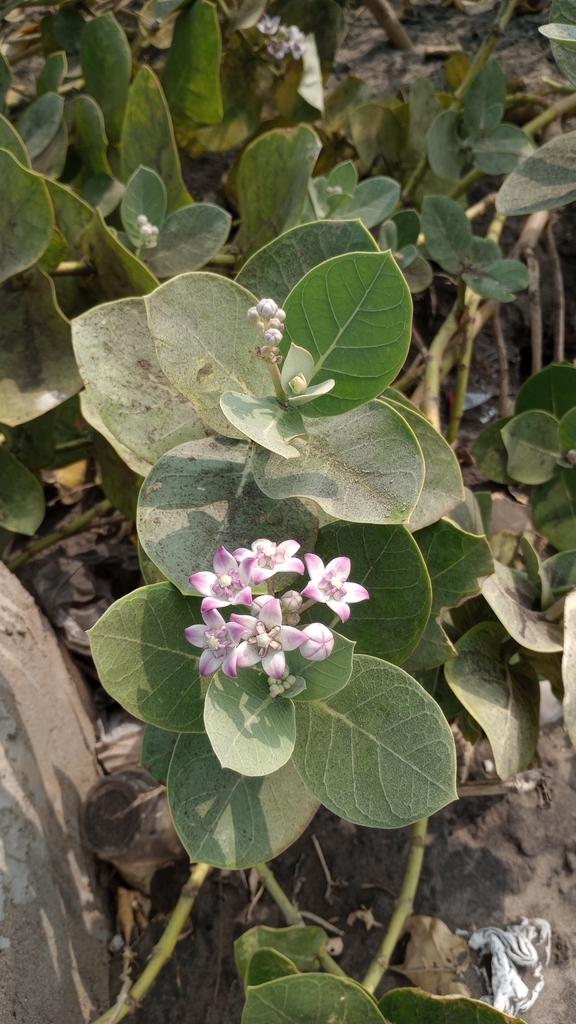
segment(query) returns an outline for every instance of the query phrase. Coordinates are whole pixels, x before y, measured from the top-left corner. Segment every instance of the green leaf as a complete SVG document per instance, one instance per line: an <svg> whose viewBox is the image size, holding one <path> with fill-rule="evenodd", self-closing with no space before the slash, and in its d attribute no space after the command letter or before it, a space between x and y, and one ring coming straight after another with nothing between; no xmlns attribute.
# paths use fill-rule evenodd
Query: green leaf
<svg viewBox="0 0 576 1024"><path fill-rule="evenodd" d="M462 274L463 280L476 292L484 297L500 302L510 302L514 300L516 291L522 290L528 286L529 278L526 266L519 261L503 259L485 265L478 269L474 268Z"/></svg>
<svg viewBox="0 0 576 1024"><path fill-rule="evenodd" d="M102 110L109 140L114 146L120 142L129 93L132 65L131 51L125 34L112 13L108 12L95 18L86 25L82 37L82 67L87 91L99 105Z"/></svg>
<svg viewBox="0 0 576 1024"><path fill-rule="evenodd" d="M57 93L58 89L61 85L66 75L68 68L68 63L65 51L58 51L51 54L46 58L46 62L36 81L36 94L38 98L46 93Z"/></svg>
<svg viewBox="0 0 576 1024"><path fill-rule="evenodd" d="M158 285L157 280L137 257L128 251L114 236L105 223L100 211L96 211L93 220L82 236L82 251L97 273L97 289L101 301L112 301L116 299L149 293Z"/></svg>
<svg viewBox="0 0 576 1024"><path fill-rule="evenodd" d="M347 623L338 622L337 629L351 640L356 641L358 652L375 656L395 664L401 664L415 648L427 624L431 607L432 590L426 566L416 542L403 526L356 525L335 523L324 527L319 534L316 552L326 563L336 556L346 555L352 559L350 579L368 588L370 599L354 605ZM318 604L309 613L310 617L332 623L335 615L325 606ZM306 690L299 699L311 699ZM331 658L326 666L333 664Z"/></svg>
<svg viewBox="0 0 576 1024"><path fill-rule="evenodd" d="M472 238L472 228L461 207L453 200L445 196L426 196L422 205L422 213L421 222L426 241L426 246L430 256L450 274L458 274L471 260Z"/></svg>
<svg viewBox="0 0 576 1024"><path fill-rule="evenodd" d="M76 147L90 173L94 175L105 175L112 179L113 175L107 156L108 142L105 132L104 120L102 111L94 99L87 95L74 97L73 105L76 130Z"/></svg>
<svg viewBox="0 0 576 1024"><path fill-rule="evenodd" d="M17 126L19 133L26 145L30 158L33 160L41 155L54 139L61 124L64 106L64 98L53 92L48 92L32 103L26 110L20 119Z"/></svg>
<svg viewBox="0 0 576 1024"><path fill-rule="evenodd" d="M262 777L246 777L221 767L206 735L184 735L179 738L172 758L168 779L168 796L174 824L182 842L192 860L206 862L220 868L241 869L273 858L293 843L309 824L319 805L302 781L291 761L272 774Z"/></svg>
<svg viewBox="0 0 576 1024"><path fill-rule="evenodd" d="M479 592L478 579L494 571L489 547L485 538L465 532L448 520L442 520L414 534L425 561L432 584L432 607L427 627L419 644L404 666L410 673L436 667L454 656L454 648L439 622L443 610L457 605L467 598L474 596Z"/></svg>
<svg viewBox="0 0 576 1024"><path fill-rule="evenodd" d="M211 439L179 445L161 458L152 469L140 496L138 531L142 546L159 568L185 593L193 591L187 579L193 571L212 570L212 554L223 544L230 552L241 546L249 546L259 536L297 539L305 550L313 550L317 528L317 519L299 500L273 502L259 491L249 470L248 447L239 442Z"/></svg>
<svg viewBox="0 0 576 1024"><path fill-rule="evenodd" d="M270 393L271 382L263 361L255 358L252 353L260 338L246 314L256 300L248 291L221 275L200 272L180 276L165 283L147 300L148 320L155 342L160 366L179 391L193 402L207 423L220 434L238 436L236 429L231 427L220 406L220 396L227 391L241 391L259 396Z"/></svg>
<svg viewBox="0 0 576 1024"><path fill-rule="evenodd" d="M424 688L435 700L441 708L443 713L448 720L456 715L461 714L464 710L462 705L452 692L446 683L443 666L438 666L432 669L424 670L416 674L417 680Z"/></svg>
<svg viewBox="0 0 576 1024"><path fill-rule="evenodd" d="M242 934L234 943L234 951L236 966L242 978L246 979L252 959L260 949L272 949L290 960L300 972L319 970L320 966L318 956L327 940L326 932L322 928L315 926L294 926L283 928L273 928L266 926L259 926L250 929Z"/></svg>
<svg viewBox="0 0 576 1024"><path fill-rule="evenodd" d="M466 130L474 140L479 137L492 135L503 119L506 102L506 87L505 78L500 66L496 60L490 60L480 70L468 87L464 103L463 120Z"/></svg>
<svg viewBox="0 0 576 1024"><path fill-rule="evenodd" d="M10 122L0 113L0 149L5 149L12 153L16 160L26 168L30 168L30 160L28 152L19 134Z"/></svg>
<svg viewBox="0 0 576 1024"><path fill-rule="evenodd" d="M510 634L522 647L544 653L562 650L563 644L563 632L561 626L547 621L544 612L533 610L536 596L536 591L524 574L509 568L496 561L494 565L495 573L483 582L482 589L483 596Z"/></svg>
<svg viewBox="0 0 576 1024"><path fill-rule="evenodd" d="M501 435L508 454L507 471L513 479L526 484L541 484L550 479L557 467L557 460L561 453L559 438L558 421L550 414L541 410L530 410L513 417L501 430Z"/></svg>
<svg viewBox="0 0 576 1024"><path fill-rule="evenodd" d="M576 447L576 407L564 414L559 425L558 432L561 448L566 452L570 451Z"/></svg>
<svg viewBox="0 0 576 1024"><path fill-rule="evenodd" d="M317 221L292 228L254 254L245 264L236 278L236 282L258 297L272 297L281 306L298 282L312 269L330 258L351 252L378 252L375 241L360 221Z"/></svg>
<svg viewBox="0 0 576 1024"><path fill-rule="evenodd" d="M552 42L558 43L570 50L576 50L576 27L572 25L551 23L539 27L538 31Z"/></svg>
<svg viewBox="0 0 576 1024"><path fill-rule="evenodd" d="M137 589L114 603L90 631L92 653L102 686L130 713L143 720L164 729L182 732L204 732L203 715L204 696L207 684L198 673L199 651L185 640L184 629L192 624L202 622L199 599L184 597L171 583L161 583Z"/></svg>
<svg viewBox="0 0 576 1024"><path fill-rule="evenodd" d="M546 483L536 489L532 495L533 512L535 521L538 528L556 549L563 551L576 548L576 472L571 469L561 469Z"/></svg>
<svg viewBox="0 0 576 1024"><path fill-rule="evenodd" d="M140 165L153 168L163 180L167 191L167 212L171 213L194 202L183 184L180 160L176 146L172 122L165 97L157 77L149 67L142 67L130 88L122 131L121 152L122 180L127 181Z"/></svg>
<svg viewBox="0 0 576 1024"><path fill-rule="evenodd" d="M227 240L232 220L231 215L220 207L207 203L198 203L170 214L163 223L157 246L146 253L146 263L158 278L167 278L198 269L208 262L221 248Z"/></svg>
<svg viewBox="0 0 576 1024"><path fill-rule="evenodd" d="M57 178L61 176L64 170L66 162L68 147L68 132L65 120L62 120L52 141L43 152L33 159L32 164L33 169L39 173L44 175L48 178Z"/></svg>
<svg viewBox="0 0 576 1024"><path fill-rule="evenodd" d="M283 977L295 975L299 973L291 960L272 949L263 948L256 951L250 960L246 980L247 986L253 987Z"/></svg>
<svg viewBox="0 0 576 1024"><path fill-rule="evenodd" d="M384 995L378 1004L379 1008L389 1024L449 1024L523 1024L523 1022L499 1011L484 1002L452 995L447 997L432 995L419 989L403 988L391 990Z"/></svg>
<svg viewBox="0 0 576 1024"><path fill-rule="evenodd" d="M466 154L458 131L459 121L459 115L456 111L446 110L441 113L434 122L429 134L427 142L429 163L433 171L441 177L449 179L458 178L466 161Z"/></svg>
<svg viewBox="0 0 576 1024"><path fill-rule="evenodd" d="M576 550L561 552L545 560L540 567L540 575L549 593L549 600L544 607L553 602L576 587ZM567 635L565 630L565 641Z"/></svg>
<svg viewBox="0 0 576 1024"><path fill-rule="evenodd" d="M228 768L244 776L257 777L268 775L280 769L291 758L296 738L296 729L294 705L290 699L270 697L268 680L263 672L252 669L239 669L237 679L232 679L219 672L211 679L206 695L204 716L205 728L214 752L223 768Z"/></svg>
<svg viewBox="0 0 576 1024"><path fill-rule="evenodd" d="M0 525L3 530L33 536L43 521L45 508L43 488L37 477L12 454L5 445L0 445L0 477L2 481L2 487L0 491Z"/></svg>
<svg viewBox="0 0 576 1024"><path fill-rule="evenodd" d="M306 125L301 125L297 128L266 132L248 145L244 151L238 168L237 187L241 219L241 227L238 243L245 255L249 256L298 222L306 198L308 181L320 149L320 142L314 131Z"/></svg>
<svg viewBox="0 0 576 1024"><path fill-rule="evenodd" d="M67 240L68 244L67 259L80 260L83 255L81 244L82 235L92 221L94 214L91 208L68 188L57 182L47 180L46 184L53 207L56 220L56 226Z"/></svg>
<svg viewBox="0 0 576 1024"><path fill-rule="evenodd" d="M267 0L242 0L238 5L238 11L232 19L231 26L234 30L254 27L260 19L267 5Z"/></svg>
<svg viewBox="0 0 576 1024"><path fill-rule="evenodd" d="M555 62L563 75L574 85L576 79L576 55L569 49L559 43L551 41L550 44ZM553 0L549 15L552 22L572 25L576 24L576 12L572 0Z"/></svg>
<svg viewBox="0 0 576 1024"><path fill-rule="evenodd" d="M81 11L77 8L61 7L54 17L53 28L55 40L60 48L64 49L69 54L75 56L79 54L83 35L86 26L86 22Z"/></svg>
<svg viewBox="0 0 576 1024"><path fill-rule="evenodd" d="M516 400L515 413L519 414L532 409L541 409L550 413L559 420L575 405L576 387L576 367L569 364L553 364L546 367L541 371L530 377L521 387Z"/></svg>
<svg viewBox="0 0 576 1024"><path fill-rule="evenodd" d="M171 111L175 127L190 132L203 125L218 125L224 116L220 84L221 36L216 6L208 0L197 0L194 4L185 7L178 16L162 79L164 91Z"/></svg>
<svg viewBox="0 0 576 1024"><path fill-rule="evenodd" d="M539 731L539 705L540 691L536 674L525 665L521 673L507 663L502 653L502 645L506 638L506 630L497 623L483 622L475 626L456 643L458 657L445 665L445 673L449 686L467 710L484 730L490 742L498 775L504 780L527 768L535 754Z"/></svg>
<svg viewBox="0 0 576 1024"><path fill-rule="evenodd" d="M403 133L400 122L392 110L380 103L372 102L360 105L350 113L349 118L352 139L358 155L368 171L374 166L383 161L388 172L393 172L399 164Z"/></svg>
<svg viewBox="0 0 576 1024"><path fill-rule="evenodd" d="M288 0L281 8L282 22L287 25L295 24L305 35L314 34L325 81L331 73L335 55L346 34L346 24L343 10L339 3L329 0ZM275 9L272 13L281 13Z"/></svg>
<svg viewBox="0 0 576 1024"><path fill-rule="evenodd" d="M324 115L324 94L323 81L318 52L314 35L308 33L305 37L305 46L302 58L302 72L297 91L298 95L317 115L312 114L312 119L316 120Z"/></svg>
<svg viewBox="0 0 576 1024"><path fill-rule="evenodd" d="M244 143L255 135L260 125L263 105L269 97L276 78L270 65L245 45L241 34L234 33L231 38L222 58L220 73L224 115L218 126L197 129L194 140L190 140L190 151L196 155L200 146L209 151L226 151Z"/></svg>
<svg viewBox="0 0 576 1024"><path fill-rule="evenodd" d="M287 653L287 663L291 674L304 679L307 687L293 697L295 701L312 701L325 699L342 689L348 682L352 673L353 657L355 643L336 632L332 629L334 640L334 647L329 659L318 662L305 659L300 653L298 649ZM324 617L319 613L321 606L316 606L313 614L310 614L310 621Z"/></svg>
<svg viewBox="0 0 576 1024"><path fill-rule="evenodd" d="M93 388L87 387L80 393L80 407L82 416L90 425L95 430L102 434L126 464L135 472L144 477L148 474L151 467L149 463L132 452L118 441L100 417L98 410L100 401ZM145 582L159 582L166 577L160 575L153 579L146 578L144 572Z"/></svg>
<svg viewBox="0 0 576 1024"><path fill-rule="evenodd" d="M362 80L354 76L350 75L339 82L335 89L325 97L325 110L323 119L319 124L320 128L327 132L338 132L350 127L350 117L353 111L370 98L370 89Z"/></svg>
<svg viewBox="0 0 576 1024"><path fill-rule="evenodd" d="M516 125L503 123L492 134L485 138L474 140L472 151L474 165L480 170L488 174L507 174L515 170L521 162L530 157L535 152L535 145L522 129Z"/></svg>
<svg viewBox="0 0 576 1024"><path fill-rule="evenodd" d="M472 447L472 453L480 469L489 479L502 484L507 484L513 482L507 471L508 453L503 441L501 431L504 426L509 423L512 417L506 417L496 421L485 428L475 441Z"/></svg>
<svg viewBox="0 0 576 1024"><path fill-rule="evenodd" d="M138 496L143 480L142 476L133 472L103 435L96 433L94 440L94 455L99 465L102 481L101 485L107 498L111 501L113 506L117 509L130 521L135 523Z"/></svg>
<svg viewBox="0 0 576 1024"><path fill-rule="evenodd" d="M342 416L307 421L308 440L295 439L293 445L300 453L300 459L288 461L259 447L254 453L253 470L257 485L265 494L280 501L292 497L312 498L332 516L354 522L394 524L407 522L419 498L424 476L424 464L419 444L407 423L396 411L382 403L373 402Z"/></svg>
<svg viewBox="0 0 576 1024"><path fill-rule="evenodd" d="M6 96L12 83L12 71L9 63L2 53L0 56L0 114L4 109Z"/></svg>
<svg viewBox="0 0 576 1024"><path fill-rule="evenodd" d="M399 249L402 250L411 245L416 246L420 230L420 218L417 212L411 209L404 209L393 215L392 219L397 231L397 241Z"/></svg>
<svg viewBox="0 0 576 1024"><path fill-rule="evenodd" d="M573 745L576 746L576 590L567 595L564 610L565 638L565 646L562 664L562 677L564 689L563 711L564 717L564 724Z"/></svg>
<svg viewBox="0 0 576 1024"><path fill-rule="evenodd" d="M426 157L427 143L427 136L436 119L441 112L441 106L432 83L426 76L420 76L412 84L409 96L409 125L406 145L409 162L414 163Z"/></svg>
<svg viewBox="0 0 576 1024"><path fill-rule="evenodd" d="M286 1024L299 1019L304 1024L386 1024L372 999L360 985L351 980L323 974L314 974L282 978L248 989L247 998L242 1017L242 1024Z"/></svg>
<svg viewBox="0 0 576 1024"><path fill-rule="evenodd" d="M418 255L415 260L406 268L402 271L407 284L412 294L418 294L428 289L432 283L433 279L433 271L431 266L427 260Z"/></svg>
<svg viewBox="0 0 576 1024"><path fill-rule="evenodd" d="M297 738L294 761L303 779L315 795L334 813L358 824L382 828L399 828L431 813L455 799L455 752L449 727L438 705L413 678L401 669L375 658L357 654L351 680L343 690L325 701L296 703Z"/></svg>
<svg viewBox="0 0 576 1024"><path fill-rule="evenodd" d="M299 458L299 453L290 442L296 437L306 435L306 428L299 410L292 408L284 409L275 397L256 398L252 396L235 392L226 392L221 396L220 405L227 419L244 434L268 450L286 459Z"/></svg>
<svg viewBox="0 0 576 1024"><path fill-rule="evenodd" d="M135 171L127 182L126 189L121 206L121 217L124 228L132 244L138 249L142 244L142 238L138 230L137 218L141 215L145 215L150 223L160 229L163 223L166 211L167 195L165 186L162 180L156 172L150 168L142 166Z"/></svg>
<svg viewBox="0 0 576 1024"><path fill-rule="evenodd" d="M465 532L473 535L490 537L490 533L485 528L484 517L481 508L481 504L478 498L478 492L473 492L468 488L464 488L464 500L449 513L448 518ZM490 519L491 517L491 504L490 505ZM491 495L489 494L490 501L491 502Z"/></svg>
<svg viewBox="0 0 576 1024"><path fill-rule="evenodd" d="M72 338L80 372L91 390L102 418L119 441L151 464L177 444L206 436L206 429L194 406L183 398L161 371L157 358L153 338L148 327L144 299L130 298L111 305L97 306L73 321ZM114 360L110 359L110 352L114 352Z"/></svg>
<svg viewBox="0 0 576 1024"><path fill-rule="evenodd" d="M418 439L424 458L425 472L424 484L417 504L409 520L409 528L412 532L429 525L448 513L465 498L460 466L454 452L441 435L413 407L397 402L398 393L389 387L383 396L387 403L404 418Z"/></svg>
<svg viewBox="0 0 576 1024"><path fill-rule="evenodd" d="M179 734L175 732L169 732L152 725L147 725L144 734L140 762L141 766L149 772L155 780L164 785L166 784L171 759Z"/></svg>
<svg viewBox="0 0 576 1024"><path fill-rule="evenodd" d="M22 425L12 428L3 423L0 424L0 431L4 436L4 442L11 453L30 470L37 470L52 465L56 454L56 426L61 407L56 407L48 412Z"/></svg>
<svg viewBox="0 0 576 1024"><path fill-rule="evenodd" d="M0 290L0 307L2 311L0 326L0 406L2 421L12 427L31 420L48 411L79 391L82 385L77 369L72 349L69 323L58 307L52 280L36 266L16 280L5 281ZM33 215L35 207L32 203L28 215Z"/></svg>
<svg viewBox="0 0 576 1024"><path fill-rule="evenodd" d="M576 132L570 132L555 138L542 146L509 175L499 190L496 204L497 210L500 214L517 216L538 210L559 208L576 200Z"/></svg>
<svg viewBox="0 0 576 1024"><path fill-rule="evenodd" d="M385 177L373 177L361 182L356 188L351 202L346 205L335 210L330 216L332 220L360 220L367 229L372 228L382 222L392 213L398 202L400 194L400 186L393 179Z"/></svg>
<svg viewBox="0 0 576 1024"><path fill-rule="evenodd" d="M104 218L109 216L119 205L125 192L125 186L108 174L100 173L91 176L82 187L82 198L101 213ZM131 245L125 233L118 232L116 236L126 247Z"/></svg>
<svg viewBox="0 0 576 1024"><path fill-rule="evenodd" d="M306 406L306 416L332 416L347 412L374 399L397 375L405 360L410 342L411 320L411 299L403 277L390 253L354 253L335 257L312 269L294 288L283 305L288 318L280 352L285 356L292 342L308 350L314 358L314 374L309 384L315 385L331 378L337 382L331 392ZM358 374L358 360L362 360L362 375Z"/></svg>

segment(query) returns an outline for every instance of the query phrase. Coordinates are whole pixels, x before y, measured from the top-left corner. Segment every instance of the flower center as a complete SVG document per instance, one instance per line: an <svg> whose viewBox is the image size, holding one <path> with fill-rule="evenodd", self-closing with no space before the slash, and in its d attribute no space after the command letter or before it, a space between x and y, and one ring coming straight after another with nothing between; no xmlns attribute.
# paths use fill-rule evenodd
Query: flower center
<svg viewBox="0 0 576 1024"><path fill-rule="evenodd" d="M240 591L244 586L239 578L238 569L230 569L226 574L217 574L217 582L213 584L212 589L215 596L220 597L224 595L230 601L234 596L234 591Z"/></svg>
<svg viewBox="0 0 576 1024"><path fill-rule="evenodd" d="M203 648L210 650L216 658L221 658L225 656L226 652L231 646L231 642L227 637L227 632L225 628L217 629L209 629L205 631L206 643Z"/></svg>
<svg viewBox="0 0 576 1024"><path fill-rule="evenodd" d="M285 561L285 553L282 548L278 548L276 544L271 542L265 545L257 545L256 549L257 563L260 568L270 568L274 569L277 565Z"/></svg>
<svg viewBox="0 0 576 1024"><path fill-rule="evenodd" d="M282 650L281 642L277 638L280 632L280 626L273 626L267 631L266 627L263 622L258 621L256 625L256 634L248 639L248 643L257 647L259 657L265 657L270 649L274 651L278 651Z"/></svg>
<svg viewBox="0 0 576 1024"><path fill-rule="evenodd" d="M319 584L319 589L323 591L327 599L337 596L341 600L345 599L346 592L344 584L348 578L337 573L335 570L330 570L322 579Z"/></svg>

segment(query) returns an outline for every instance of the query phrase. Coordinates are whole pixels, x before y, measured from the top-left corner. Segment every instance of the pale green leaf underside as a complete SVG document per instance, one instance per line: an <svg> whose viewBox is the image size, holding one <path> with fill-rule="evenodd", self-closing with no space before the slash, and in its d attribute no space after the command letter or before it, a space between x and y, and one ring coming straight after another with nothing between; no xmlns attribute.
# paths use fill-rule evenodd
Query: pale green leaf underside
<svg viewBox="0 0 576 1024"><path fill-rule="evenodd" d="M553 652L563 650L563 631L561 626L547 621L543 612L532 610L535 596L533 589L523 575L495 561L494 565L495 573L484 581L482 588L483 596L513 638L523 647L540 652Z"/></svg>
<svg viewBox="0 0 576 1024"><path fill-rule="evenodd" d="M334 646L329 659L322 661L311 661L304 658L297 649L287 653L287 663L291 674L304 678L307 688L293 698L298 702L304 702L325 699L342 689L348 683L352 671L355 643L346 638L333 630ZM316 613L321 609L321 605L315 605L311 620L325 617ZM330 619L335 618L330 613Z"/></svg>
<svg viewBox="0 0 576 1024"><path fill-rule="evenodd" d="M274 396L260 398L236 392L225 392L220 399L220 405L227 419L242 433L268 450L286 459L299 458L299 452L289 443L294 437L306 435L306 429L300 413L294 408L284 409Z"/></svg>

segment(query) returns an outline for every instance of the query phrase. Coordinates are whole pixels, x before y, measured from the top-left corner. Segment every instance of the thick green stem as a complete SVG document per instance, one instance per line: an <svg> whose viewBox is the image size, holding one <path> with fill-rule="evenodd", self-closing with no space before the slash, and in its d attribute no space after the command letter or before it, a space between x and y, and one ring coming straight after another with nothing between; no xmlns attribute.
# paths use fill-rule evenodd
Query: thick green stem
<svg viewBox="0 0 576 1024"><path fill-rule="evenodd" d="M464 98L470 85L477 75L487 62L498 43L502 37L516 7L517 0L507 0L503 6L502 10L495 20L488 35L481 45L464 79L454 93L455 107Z"/></svg>
<svg viewBox="0 0 576 1024"><path fill-rule="evenodd" d="M209 264L215 265L226 266L235 266L237 260L235 256L231 254L221 253L217 253L209 259Z"/></svg>
<svg viewBox="0 0 576 1024"><path fill-rule="evenodd" d="M11 571L15 571L23 565L34 555L58 543L68 537L80 532L88 526L96 516L100 515L109 510L112 506L111 502L106 499L74 520L61 530L48 535L33 543L23 552L7 564L7 568Z"/></svg>
<svg viewBox="0 0 576 1024"><path fill-rule="evenodd" d="M255 868L264 886L280 908L288 924L306 927L299 910L294 906L277 881L271 869L264 863L257 863ZM324 970L328 973L343 977L347 977L346 973L327 952L319 952L318 958Z"/></svg>
<svg viewBox="0 0 576 1024"><path fill-rule="evenodd" d="M286 405L286 395L282 386L281 375L277 363L271 363L265 360L268 370L270 374L275 391L276 396L281 405Z"/></svg>
<svg viewBox="0 0 576 1024"><path fill-rule="evenodd" d="M461 356L458 367L455 397L446 438L449 444L453 443L457 437L463 413L470 373L475 333L474 328L476 314L481 297L467 288L465 304L465 311L466 321L464 329L464 337Z"/></svg>
<svg viewBox="0 0 576 1024"><path fill-rule="evenodd" d="M93 269L89 264L84 261L63 261L51 272L51 276L86 276L94 273Z"/></svg>
<svg viewBox="0 0 576 1024"><path fill-rule="evenodd" d="M426 156L420 160L407 182L402 192L402 202L405 204L412 198L413 194L423 179L429 167L428 157Z"/></svg>
<svg viewBox="0 0 576 1024"><path fill-rule="evenodd" d="M171 957L189 916L201 887L211 870L211 866L200 862L194 868L188 881L184 887L168 924L159 942L156 946L151 959L140 976L131 988L123 1005L112 1007L96 1020L93 1024L103 1024L108 1021L118 1022L136 1010L140 999L149 991L165 964Z"/></svg>
<svg viewBox="0 0 576 1024"><path fill-rule="evenodd" d="M402 934L407 918L411 915L422 869L426 836L428 825L428 817L414 822L411 846L405 875L399 898L386 933L362 983L363 987L373 995L389 965L392 954Z"/></svg>
<svg viewBox="0 0 576 1024"><path fill-rule="evenodd" d="M444 322L430 345L428 359L425 370L422 400L420 404L420 410L439 433L441 429L439 404L440 386L440 370L442 358L446 346L458 328L458 319L454 308Z"/></svg>

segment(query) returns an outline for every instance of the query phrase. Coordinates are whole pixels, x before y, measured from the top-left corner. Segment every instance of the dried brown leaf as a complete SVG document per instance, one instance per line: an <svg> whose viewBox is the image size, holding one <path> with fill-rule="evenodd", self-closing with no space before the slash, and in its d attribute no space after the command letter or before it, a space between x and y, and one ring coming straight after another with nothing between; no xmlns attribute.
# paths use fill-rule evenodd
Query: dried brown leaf
<svg viewBox="0 0 576 1024"><path fill-rule="evenodd" d="M405 930L411 934L406 950L404 964L393 969L405 975L416 986L432 994L443 995L459 994L470 996L470 991L460 980L469 963L469 954L468 945L465 939L452 933L443 921L437 918L419 915L414 915L407 920Z"/></svg>

